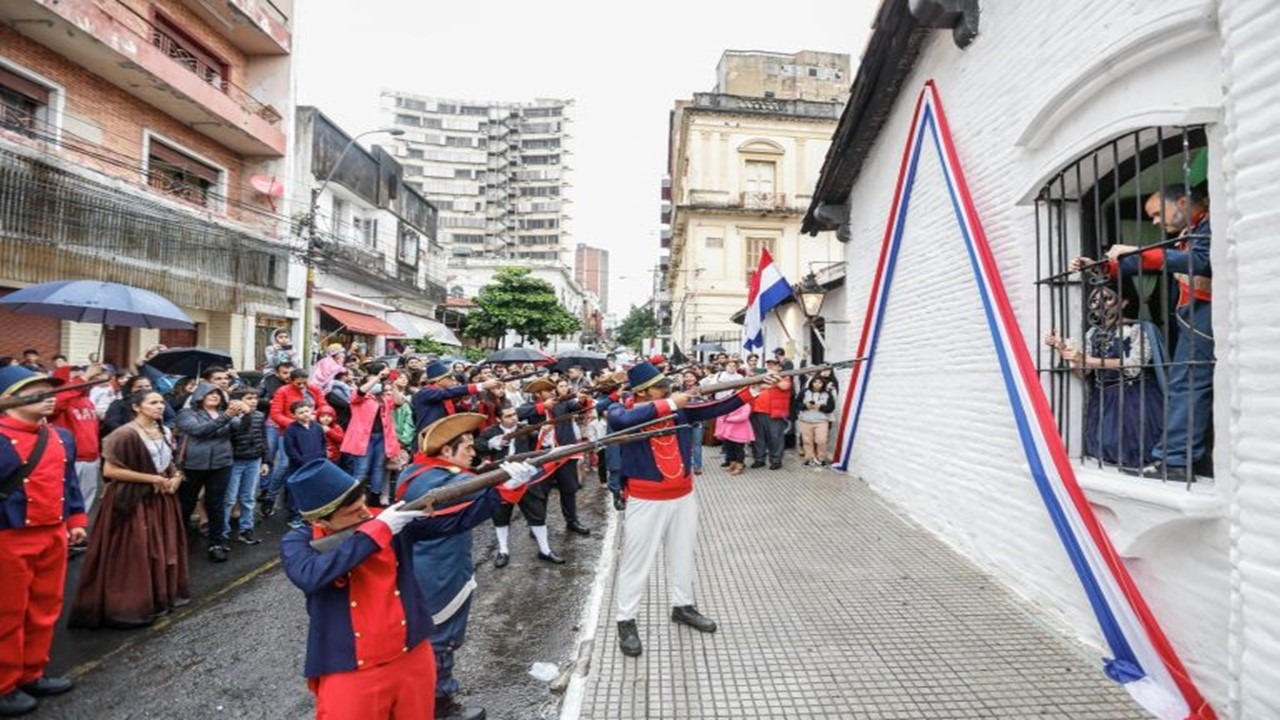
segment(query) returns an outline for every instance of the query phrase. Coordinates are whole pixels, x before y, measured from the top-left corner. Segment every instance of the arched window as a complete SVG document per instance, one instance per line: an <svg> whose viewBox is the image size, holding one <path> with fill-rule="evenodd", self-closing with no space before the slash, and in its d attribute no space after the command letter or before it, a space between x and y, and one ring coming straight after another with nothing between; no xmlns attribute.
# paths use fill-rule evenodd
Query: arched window
<svg viewBox="0 0 1280 720"><path fill-rule="evenodd" d="M1038 282L1037 329L1039 363L1068 453L1093 465L1134 473L1164 467L1163 479L1181 481L1212 473L1211 440L1212 331L1198 332L1188 320L1199 309L1206 318L1211 290L1208 266L1208 142L1204 126L1146 128L1125 134L1083 155L1051 178L1035 197ZM1081 271L1073 269L1074 258L1090 259ZM1167 472L1167 467L1194 467L1194 471ZM1197 266L1192 257L1201 257L1205 266Z"/></svg>

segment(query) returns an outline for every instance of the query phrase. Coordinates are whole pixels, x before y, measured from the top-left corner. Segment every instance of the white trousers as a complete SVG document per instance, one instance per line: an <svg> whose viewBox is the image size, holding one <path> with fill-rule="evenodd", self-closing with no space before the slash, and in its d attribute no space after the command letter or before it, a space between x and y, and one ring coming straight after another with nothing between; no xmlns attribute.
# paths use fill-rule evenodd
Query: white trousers
<svg viewBox="0 0 1280 720"><path fill-rule="evenodd" d="M659 547L666 544L666 564L672 606L694 605L692 585L695 546L697 531L697 504L695 494L691 493L676 500L657 501L628 498L626 506L624 532L617 579L617 621L635 620L646 589L650 572Z"/></svg>
<svg viewBox="0 0 1280 720"><path fill-rule="evenodd" d="M84 502L86 515L90 512L96 499L101 473L101 461L76 461L75 466Z"/></svg>

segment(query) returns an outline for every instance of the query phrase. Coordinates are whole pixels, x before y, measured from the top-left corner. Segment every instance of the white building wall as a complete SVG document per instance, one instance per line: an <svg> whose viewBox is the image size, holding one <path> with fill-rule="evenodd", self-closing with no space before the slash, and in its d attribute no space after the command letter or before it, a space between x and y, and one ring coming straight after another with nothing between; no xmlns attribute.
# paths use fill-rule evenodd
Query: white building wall
<svg viewBox="0 0 1280 720"><path fill-rule="evenodd" d="M1234 331L1230 336L1231 350L1219 350L1220 391L1217 421L1229 427L1230 471L1236 491L1230 514L1233 526L1230 670L1235 681L1231 688L1231 716L1241 718L1280 718L1280 685L1276 681L1280 660L1280 626L1276 623L1280 601L1280 573L1276 573L1280 549L1280 482L1280 430L1276 399L1280 397L1280 370L1274 361L1280 327L1274 307L1274 282L1280 270L1280 257L1275 244L1280 192L1280 155L1275 150L1277 110L1280 105L1280 66L1261 59L1280 57L1280 6L1272 0L1223 0L1220 11L1222 78L1225 91L1225 202L1215 206L1215 243L1221 255L1215 258L1216 304Z"/></svg>
<svg viewBox="0 0 1280 720"><path fill-rule="evenodd" d="M1127 131L1147 126L1212 121L1221 102L1212 4L1191 0L1164 3L1032 0L983 4L981 35L966 51L955 48L949 32L939 31L926 47L853 190L850 201L853 240L847 247L847 326L840 328L851 353L858 339L916 96L926 79L936 80L978 211L1027 342L1036 344L1036 223L1031 198L1050 175L1089 150ZM972 276L939 174L937 156L930 145L921 161L894 285L849 470L1045 612L1052 622L1091 643L1102 645L1096 623L1027 472ZM1216 484L1190 491L1080 467L1077 475L1148 601L1205 695L1219 708L1227 697L1228 537L1224 508L1231 481L1221 461ZM1211 158L1221 152L1220 134L1211 134ZM1221 188L1221 177L1211 172L1211 195ZM1213 260L1225 259L1225 246L1217 243ZM1227 428L1219 428L1219 444L1230 442ZM930 422L921 423L923 410L931 409Z"/></svg>

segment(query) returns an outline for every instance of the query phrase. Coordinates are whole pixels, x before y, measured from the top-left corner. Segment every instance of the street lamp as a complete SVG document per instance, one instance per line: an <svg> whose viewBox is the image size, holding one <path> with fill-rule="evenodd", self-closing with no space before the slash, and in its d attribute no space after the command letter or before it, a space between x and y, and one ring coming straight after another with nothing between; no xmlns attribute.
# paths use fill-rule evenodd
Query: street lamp
<svg viewBox="0 0 1280 720"><path fill-rule="evenodd" d="M357 134L349 140L337 157L327 175L319 186L312 189L307 217L308 235L306 258L306 285L304 306L302 356L304 362L311 363L312 357L315 274L315 257L319 244L317 217L319 199L336 173L348 151L355 145L357 139L368 135L384 133L394 136L404 135L405 131L398 128L380 128Z"/></svg>
<svg viewBox="0 0 1280 720"><path fill-rule="evenodd" d="M795 296L799 299L803 311L807 319L811 322L819 315L826 295L827 289L817 282L815 274L811 272L794 289Z"/></svg>

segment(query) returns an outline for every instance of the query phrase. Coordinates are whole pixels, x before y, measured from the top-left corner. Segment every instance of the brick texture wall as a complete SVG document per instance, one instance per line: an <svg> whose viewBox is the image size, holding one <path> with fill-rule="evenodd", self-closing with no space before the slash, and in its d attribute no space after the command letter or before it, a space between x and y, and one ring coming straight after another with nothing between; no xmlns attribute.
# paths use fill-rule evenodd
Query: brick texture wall
<svg viewBox="0 0 1280 720"><path fill-rule="evenodd" d="M1239 718L1280 717L1280 689L1275 680L1280 661L1280 626L1276 622L1280 599L1280 575L1276 574L1280 529L1276 509L1280 504L1280 443L1276 399L1280 397L1280 372L1274 360L1280 328L1274 308L1274 284L1280 269L1280 253L1276 249L1276 197L1280 195L1280 158L1274 150L1277 109L1280 105L1280 67L1258 59L1276 57L1280 50L1280 6L1270 0L1224 0L1220 7L1223 79L1227 94L1225 105L1226 153L1222 161L1227 179L1225 202L1215 205L1215 242L1224 244L1224 262L1215 261L1216 302L1237 331L1229 335L1219 332L1216 337L1230 339L1230 349L1218 348L1218 359L1231 385L1218 415L1228 424L1236 493L1231 510L1233 546L1232 602L1230 670L1234 680L1231 690L1231 716Z"/></svg>
<svg viewBox="0 0 1280 720"><path fill-rule="evenodd" d="M64 113L90 126L88 130L79 129L76 123L63 122L65 131L80 135L105 150L109 160L97 159L88 154L64 149L56 151L68 159L101 172L135 182L142 182L141 170L144 151L143 130L149 130L211 161L226 170L226 191L232 203L227 209L227 217L244 221L257 221L259 217L238 207L233 203L248 203L269 210L260 195L248 187L244 158L233 151L109 83L86 68L76 64L5 26L0 26L0 56L62 85L66 93ZM230 64L232 83L244 83L245 56L193 16L180 2L157 3L163 13ZM150 35L144 23L113 1L104 5L118 20L140 33L139 41ZM148 2L129 0L129 4L149 18ZM26 139L6 132L5 139L22 142Z"/></svg>
<svg viewBox="0 0 1280 720"><path fill-rule="evenodd" d="M61 320L22 313L15 313L5 309L0 309L0 357L11 357L20 361L23 350L33 348L40 351L44 362L50 363L53 354L62 352L61 335ZM0 288L0 297L10 294L14 289Z"/></svg>
<svg viewBox="0 0 1280 720"><path fill-rule="evenodd" d="M1061 3L1040 1L983 4L981 35L967 51L955 48L949 32L939 31L929 42L850 196L853 240L847 247L847 343L857 343L917 92L929 78L937 82L976 204L1030 351L1036 355L1036 220L1030 199L1049 175L1127 129L1169 123L1186 109L1221 105L1213 11L1202 2L1152 3L1104 0ZM1041 609L1050 621L1093 644L1103 645L1095 621L1029 476L973 279L931 144L926 143L906 224L907 229L849 471ZM1120 496L1089 495L1158 618L1209 699L1221 708L1227 691L1228 545L1225 516L1189 517L1179 509L1188 495L1180 488L1156 489L1148 503ZM1170 522L1135 526L1130 515L1146 508L1169 514ZM1034 130L1044 136L1032 146L1018 143ZM1118 475L1104 480L1126 488Z"/></svg>

